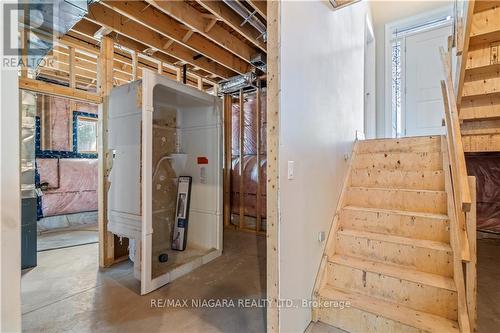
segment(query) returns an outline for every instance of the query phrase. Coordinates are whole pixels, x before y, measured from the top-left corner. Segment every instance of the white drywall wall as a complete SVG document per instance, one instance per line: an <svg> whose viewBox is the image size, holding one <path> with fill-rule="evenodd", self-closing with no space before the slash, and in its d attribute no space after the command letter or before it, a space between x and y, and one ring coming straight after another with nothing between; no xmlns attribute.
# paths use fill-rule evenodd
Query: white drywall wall
<svg viewBox="0 0 500 333"><path fill-rule="evenodd" d="M21 324L20 283L21 275L21 232L20 159L19 155L20 147L20 127L18 78L16 69L1 67L0 72L0 160L0 276L0 332L21 332ZM5 24L1 23L0 36L4 36ZM4 42L0 42L0 54L4 56L3 47ZM3 17L3 3L0 3L0 17Z"/></svg>
<svg viewBox="0 0 500 333"><path fill-rule="evenodd" d="M377 107L376 111L377 119L377 137L385 137L388 130L386 124L385 114L386 108L390 108L392 105L386 105L385 100L385 50L386 46L385 39L385 26L389 23L400 20L448 6L453 2L450 0L429 0L425 1L397 0L389 1L385 0L370 0L376 43L376 103Z"/></svg>
<svg viewBox="0 0 500 333"><path fill-rule="evenodd" d="M351 154L356 130L363 131L364 49L366 16L368 11L368 3L361 2L334 12L328 1L283 1L281 5L281 74L279 158L279 210L280 214L279 237L279 298L298 301L310 299L325 243L318 242L318 233L322 231L328 234L348 164L344 159L344 153ZM311 320L311 309L299 305L297 309L281 308L279 316L280 332L303 332ZM287 180L287 161L294 161L294 180Z"/></svg>

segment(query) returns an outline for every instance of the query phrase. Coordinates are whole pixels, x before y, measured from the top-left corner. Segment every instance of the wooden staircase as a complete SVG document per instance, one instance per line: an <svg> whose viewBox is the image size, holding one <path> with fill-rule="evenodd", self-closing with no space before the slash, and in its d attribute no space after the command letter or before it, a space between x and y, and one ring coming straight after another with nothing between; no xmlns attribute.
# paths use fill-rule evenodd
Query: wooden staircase
<svg viewBox="0 0 500 333"><path fill-rule="evenodd" d="M462 55L459 59L457 71L460 78L457 82L456 93L458 97L459 112L465 152L477 152L500 151L500 1L475 0L465 3L464 14L458 26L464 26L456 34L463 39L458 41L457 53Z"/></svg>
<svg viewBox="0 0 500 333"><path fill-rule="evenodd" d="M449 208L452 199L448 155L445 136L360 141L356 143L347 177L319 271L313 296L319 306L313 308L313 319L352 332L459 332L459 297L454 274L456 256L451 245Z"/></svg>

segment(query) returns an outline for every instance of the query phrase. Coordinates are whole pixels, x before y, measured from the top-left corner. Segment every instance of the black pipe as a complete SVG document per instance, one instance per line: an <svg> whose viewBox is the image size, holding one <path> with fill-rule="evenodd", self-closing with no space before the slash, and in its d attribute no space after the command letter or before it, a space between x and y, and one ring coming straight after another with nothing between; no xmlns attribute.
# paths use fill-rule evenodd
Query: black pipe
<svg viewBox="0 0 500 333"><path fill-rule="evenodd" d="M183 66L183 84L186 84L187 80L187 66L185 63Z"/></svg>

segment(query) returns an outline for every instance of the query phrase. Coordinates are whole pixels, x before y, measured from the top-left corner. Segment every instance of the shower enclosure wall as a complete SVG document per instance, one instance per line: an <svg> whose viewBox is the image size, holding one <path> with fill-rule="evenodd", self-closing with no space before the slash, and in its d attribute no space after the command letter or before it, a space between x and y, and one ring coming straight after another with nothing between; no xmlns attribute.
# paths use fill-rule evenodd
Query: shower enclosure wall
<svg viewBox="0 0 500 333"><path fill-rule="evenodd" d="M110 96L109 113L109 146L112 166L109 177L108 208L108 230L118 236L128 238L131 244L129 249L130 257L134 262L135 276L141 280L141 294L147 293L219 256L222 250L222 133L221 126L222 104L219 98L150 71L145 71L142 79L113 89ZM192 185L188 225L187 248L183 251L171 250L173 237L172 232L174 226L177 190L177 180L179 176L192 176ZM159 261L160 255L168 254L168 261Z"/></svg>

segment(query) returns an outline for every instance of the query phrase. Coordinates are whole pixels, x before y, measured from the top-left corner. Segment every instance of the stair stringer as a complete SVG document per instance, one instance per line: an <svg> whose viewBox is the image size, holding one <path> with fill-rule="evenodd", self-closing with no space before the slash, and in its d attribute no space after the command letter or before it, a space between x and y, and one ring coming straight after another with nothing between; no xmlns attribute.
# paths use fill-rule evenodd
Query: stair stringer
<svg viewBox="0 0 500 333"><path fill-rule="evenodd" d="M334 255L336 235L339 227L339 215L341 211L346 205L346 193L351 184L351 178L353 167L353 162L355 159L358 151L359 141L355 140L353 149L344 180L334 216L329 230L325 247L316 278L311 299L312 299L314 303L318 302L320 298L319 291L321 288L325 286L327 278L327 269L328 257ZM318 307L312 306L312 321L317 322L318 320Z"/></svg>

